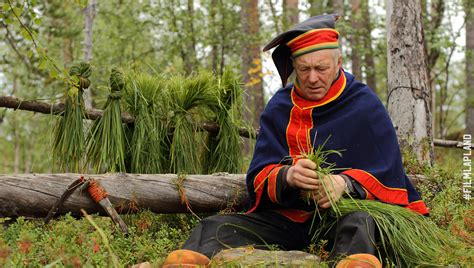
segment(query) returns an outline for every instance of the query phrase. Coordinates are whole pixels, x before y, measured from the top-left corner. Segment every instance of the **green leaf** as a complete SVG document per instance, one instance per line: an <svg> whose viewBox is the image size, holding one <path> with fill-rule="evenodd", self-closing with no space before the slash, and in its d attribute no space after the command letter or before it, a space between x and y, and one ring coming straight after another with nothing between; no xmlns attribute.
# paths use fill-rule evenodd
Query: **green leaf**
<svg viewBox="0 0 474 268"><path fill-rule="evenodd" d="M68 91L68 95L72 97L76 96L78 93L78 89L75 87L71 87Z"/></svg>
<svg viewBox="0 0 474 268"><path fill-rule="evenodd" d="M58 76L58 73L56 69L52 69L50 72L50 77L55 78L59 77Z"/></svg>
<svg viewBox="0 0 474 268"><path fill-rule="evenodd" d="M18 7L13 7L13 11L18 17L21 16L21 15L23 11L24 10Z"/></svg>
<svg viewBox="0 0 474 268"><path fill-rule="evenodd" d="M6 12L9 10L10 10L10 5L8 3L4 3L3 6L3 11Z"/></svg>
<svg viewBox="0 0 474 268"><path fill-rule="evenodd" d="M6 19L5 18L5 23L7 24L11 24L15 21L10 17Z"/></svg>
<svg viewBox="0 0 474 268"><path fill-rule="evenodd" d="M29 50L28 52L27 50L27 54L28 58L32 58L33 56L33 51Z"/></svg>
<svg viewBox="0 0 474 268"><path fill-rule="evenodd" d="M47 63L45 59L42 59L39 64L38 67L40 70L44 70L46 67Z"/></svg>
<svg viewBox="0 0 474 268"><path fill-rule="evenodd" d="M37 19L33 19L35 20L33 21L35 25L41 25L42 19L40 18L35 18Z"/></svg>
<svg viewBox="0 0 474 268"><path fill-rule="evenodd" d="M20 32L21 35L26 39L31 41L32 39L31 35L29 33L25 28L22 28L22 30Z"/></svg>

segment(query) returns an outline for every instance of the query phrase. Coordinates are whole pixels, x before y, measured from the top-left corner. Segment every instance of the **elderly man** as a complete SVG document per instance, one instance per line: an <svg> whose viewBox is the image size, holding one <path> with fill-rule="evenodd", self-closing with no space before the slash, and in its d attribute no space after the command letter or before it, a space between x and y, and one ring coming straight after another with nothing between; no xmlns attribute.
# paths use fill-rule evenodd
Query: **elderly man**
<svg viewBox="0 0 474 268"><path fill-rule="evenodd" d="M284 85L270 100L261 116L260 129L253 158L247 176L247 185L252 205L247 214L219 215L204 219L193 231L181 250L170 253L164 267L179 263L185 265L199 264L205 265L214 254L225 248L249 245L264 248L272 244L286 250L303 249L310 244L314 229L311 224L318 226L319 222L312 217L317 205L321 211L331 207L330 198L322 188L322 180L330 180L333 187L328 191L334 201L347 196L362 199L372 199L403 206L423 214L428 214L427 208L407 178L403 168L395 131L383 105L374 93L364 84L342 69L342 59L338 44L339 34L334 28L337 15L323 15L310 18L272 40L263 51L276 47L272 55ZM333 220L335 224L323 231L320 238L329 241L325 248L331 252L329 259L333 264L340 260L338 266L353 265L360 267L382 267L377 257L375 223L366 212L356 212ZM326 142L323 150L343 150L343 156L329 155L328 162L345 170L320 179L315 171L317 164L303 157ZM307 191L312 191L316 202L308 204L300 195ZM295 82L286 86L287 79L294 70L296 77Z"/></svg>

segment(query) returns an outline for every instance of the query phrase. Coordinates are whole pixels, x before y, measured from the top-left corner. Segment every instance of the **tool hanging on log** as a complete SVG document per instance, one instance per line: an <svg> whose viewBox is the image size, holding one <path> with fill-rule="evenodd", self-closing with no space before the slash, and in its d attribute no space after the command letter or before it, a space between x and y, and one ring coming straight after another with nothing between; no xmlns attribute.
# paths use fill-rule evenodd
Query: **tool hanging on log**
<svg viewBox="0 0 474 268"><path fill-rule="evenodd" d="M126 236L128 233L128 228L124 221L122 220L110 201L107 197L107 193L103 187L99 182L92 178L90 179L85 179L82 175L79 179L75 180L67 189L49 211L47 216L44 221L47 225L54 215L61 209L62 205L65 201L75 190L80 189L81 192L87 189L88 192L91 198L103 208L112 219L119 227Z"/></svg>

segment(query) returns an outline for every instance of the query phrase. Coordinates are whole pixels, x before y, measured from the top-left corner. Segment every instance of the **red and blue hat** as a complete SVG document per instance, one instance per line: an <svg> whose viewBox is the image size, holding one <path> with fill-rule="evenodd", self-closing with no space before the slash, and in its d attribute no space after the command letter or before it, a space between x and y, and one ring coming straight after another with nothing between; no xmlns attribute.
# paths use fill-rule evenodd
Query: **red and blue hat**
<svg viewBox="0 0 474 268"><path fill-rule="evenodd" d="M263 51L266 51L276 46L278 47L273 51L272 56L274 62L277 68L282 81L283 86L285 86L288 78L293 71L293 67L291 58L295 58L304 54L319 50L339 48L339 34L335 29L335 23L339 17L338 15L334 14L323 15L312 17L295 26L289 30L279 35L264 47Z"/></svg>

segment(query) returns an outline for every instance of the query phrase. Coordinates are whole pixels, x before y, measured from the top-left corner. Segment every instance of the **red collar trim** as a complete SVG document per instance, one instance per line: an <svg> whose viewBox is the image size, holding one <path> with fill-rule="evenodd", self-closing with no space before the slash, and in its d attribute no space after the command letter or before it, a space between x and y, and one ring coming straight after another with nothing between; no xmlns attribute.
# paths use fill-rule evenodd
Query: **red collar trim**
<svg viewBox="0 0 474 268"><path fill-rule="evenodd" d="M345 88L346 84L346 78L343 70L341 68L339 77L337 79L330 88L325 96L321 99L317 101L313 101L303 98L299 92L302 91L298 87L296 82L292 89L291 94L292 101L294 105L302 109L307 109L322 106L331 102L336 99L341 95Z"/></svg>

